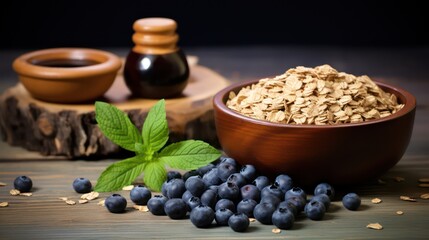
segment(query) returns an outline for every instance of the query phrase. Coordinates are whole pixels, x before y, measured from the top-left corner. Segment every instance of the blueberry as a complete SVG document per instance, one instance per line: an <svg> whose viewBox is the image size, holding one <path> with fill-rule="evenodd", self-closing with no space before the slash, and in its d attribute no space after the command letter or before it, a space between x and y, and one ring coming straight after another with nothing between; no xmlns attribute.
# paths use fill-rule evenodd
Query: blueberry
<svg viewBox="0 0 429 240"><path fill-rule="evenodd" d="M319 194L314 196L310 199L312 200L316 200L323 203L325 207L325 208L327 211L330 206L331 201L328 195L324 194Z"/></svg>
<svg viewBox="0 0 429 240"><path fill-rule="evenodd" d="M349 209L350 210L357 210L359 207L361 203L361 200L359 196L355 193L348 193L343 197L342 202L345 208Z"/></svg>
<svg viewBox="0 0 429 240"><path fill-rule="evenodd" d="M253 165L243 165L240 170L240 174L243 175L247 182L252 182L256 177L257 176L256 169Z"/></svg>
<svg viewBox="0 0 429 240"><path fill-rule="evenodd" d="M218 185L222 183L222 181L218 176L218 170L219 169L216 168L212 169L202 176L204 177L202 178L207 188L213 185Z"/></svg>
<svg viewBox="0 0 429 240"><path fill-rule="evenodd" d="M187 212L187 206L185 202L183 202L181 198L174 198L167 200L167 201L164 205L164 210L167 215L172 219L182 219L186 216Z"/></svg>
<svg viewBox="0 0 429 240"><path fill-rule="evenodd" d="M202 204L211 207L213 210L215 207L215 205L218 199L217 198L217 193L212 190L207 190L201 195L200 199Z"/></svg>
<svg viewBox="0 0 429 240"><path fill-rule="evenodd" d="M210 163L210 164L207 165L199 168L198 167L197 171L200 176L203 176L204 175L212 169L216 168L216 166L215 165Z"/></svg>
<svg viewBox="0 0 429 240"><path fill-rule="evenodd" d="M114 213L120 213L124 212L127 205L127 203L126 199L119 194L112 194L112 195L105 199L105 205L109 212Z"/></svg>
<svg viewBox="0 0 429 240"><path fill-rule="evenodd" d="M149 189L141 185L139 185L135 187L130 191L130 197L131 201L138 205L146 205L149 200L151 197L151 193Z"/></svg>
<svg viewBox="0 0 429 240"><path fill-rule="evenodd" d="M254 217L260 222L267 225L272 224L272 215L276 209L276 208L273 204L266 202L262 202L255 206L253 213Z"/></svg>
<svg viewBox="0 0 429 240"><path fill-rule="evenodd" d="M293 225L295 219L294 215L289 209L285 208L279 208L273 213L272 217L272 221L274 225L280 229L290 229Z"/></svg>
<svg viewBox="0 0 429 240"><path fill-rule="evenodd" d="M236 212L236 207L233 201L232 201L228 199L222 199L218 200L215 206L215 210L217 211L218 209L225 208L231 210L232 212Z"/></svg>
<svg viewBox="0 0 429 240"><path fill-rule="evenodd" d="M192 197L194 196L192 195L188 190L184 192L182 196L182 200L185 202L186 202Z"/></svg>
<svg viewBox="0 0 429 240"><path fill-rule="evenodd" d="M192 170L187 172L182 176L182 178L185 182L189 177L194 176L200 175L198 174L200 173L196 170Z"/></svg>
<svg viewBox="0 0 429 240"><path fill-rule="evenodd" d="M89 179L85 178L76 178L73 182L73 184L72 185L74 190L78 193L87 193L91 192L92 189L92 185Z"/></svg>
<svg viewBox="0 0 429 240"><path fill-rule="evenodd" d="M188 207L188 211L190 211L194 208L200 205L201 205L201 201L199 197L192 196L192 197L188 199L185 203L186 203Z"/></svg>
<svg viewBox="0 0 429 240"><path fill-rule="evenodd" d="M220 209L216 210L215 215L215 219L216 223L220 226L226 226L228 225L228 221L230 217L234 214L231 210L223 208L224 209Z"/></svg>
<svg viewBox="0 0 429 240"><path fill-rule="evenodd" d="M256 186L257 186L260 191L262 191L262 189L269 185L270 185L270 181L269 181L268 177L264 176L259 176L251 183Z"/></svg>
<svg viewBox="0 0 429 240"><path fill-rule="evenodd" d="M254 185L249 184L244 186L240 189L242 199L252 199L256 201L257 202L259 202L260 198L260 190Z"/></svg>
<svg viewBox="0 0 429 240"><path fill-rule="evenodd" d="M296 208L298 212L298 213L304 210L304 208L306 204L306 200L299 196L293 196L286 199L284 200L287 202L289 202L293 204Z"/></svg>
<svg viewBox="0 0 429 240"><path fill-rule="evenodd" d="M161 189L161 193L165 196L167 197L167 189L169 188L169 184L170 184L172 179L168 180L167 180L163 182Z"/></svg>
<svg viewBox="0 0 429 240"><path fill-rule="evenodd" d="M298 216L298 211L296 206L291 202L287 201L284 201L280 203L277 207L277 209L281 208L285 208L289 210L295 217Z"/></svg>
<svg viewBox="0 0 429 240"><path fill-rule="evenodd" d="M204 228L209 227L215 218L215 214L212 208L209 207L205 205L199 205L192 210L190 214L190 219L193 224L194 225L199 228Z"/></svg>
<svg viewBox="0 0 429 240"><path fill-rule="evenodd" d="M270 194L267 195L261 198L260 202L262 203L263 202L271 203L272 204L276 207L278 206L281 201L277 196Z"/></svg>
<svg viewBox="0 0 429 240"><path fill-rule="evenodd" d="M167 196L169 199L176 198L181 198L183 194L186 190L185 183L182 179L178 179L176 178L169 181L168 182L166 187L167 192Z"/></svg>
<svg viewBox="0 0 429 240"><path fill-rule="evenodd" d="M18 176L14 181L14 188L20 191L21 192L29 192L31 189L33 184L31 179L29 177L25 176Z"/></svg>
<svg viewBox="0 0 429 240"><path fill-rule="evenodd" d="M320 220L322 219L324 215L326 210L324 204L320 202L315 200L311 200L310 202L306 204L305 209L305 213L308 218L312 220Z"/></svg>
<svg viewBox="0 0 429 240"><path fill-rule="evenodd" d="M245 178L244 177L244 176L239 173L234 173L232 174L228 177L227 182L232 182L234 183L240 188L245 185L247 184L245 183L247 183Z"/></svg>
<svg viewBox="0 0 429 240"><path fill-rule="evenodd" d="M165 196L161 195L155 195L148 201L147 206L150 212L154 215L166 215L165 211L164 210L164 206L168 199Z"/></svg>
<svg viewBox="0 0 429 240"><path fill-rule="evenodd" d="M168 172L167 173L167 181L168 181L175 178L182 178L182 176L180 172L176 171L170 171Z"/></svg>
<svg viewBox="0 0 429 240"><path fill-rule="evenodd" d="M186 190L190 191L193 196L195 196L200 197L202 193L206 190L206 186L201 177L199 176L192 176L188 178L185 183Z"/></svg>
<svg viewBox="0 0 429 240"><path fill-rule="evenodd" d="M228 224L233 231L238 232L244 232L249 226L250 222L247 215L246 215L242 213L236 213L238 214L234 214L229 218L228 223Z"/></svg>
<svg viewBox="0 0 429 240"><path fill-rule="evenodd" d="M226 182L222 184L221 184L218 189L218 194L220 198L225 199L229 199L233 201L238 201L241 195L240 190L236 184L231 182Z"/></svg>
<svg viewBox="0 0 429 240"><path fill-rule="evenodd" d="M330 184L326 183L321 183L317 185L314 190L314 195L325 194L329 197L331 201L333 200L335 195L335 191L333 187Z"/></svg>
<svg viewBox="0 0 429 240"><path fill-rule="evenodd" d="M230 175L237 172L236 166L225 162L220 164L219 165L217 168L217 174L220 179L224 182L227 180Z"/></svg>
<svg viewBox="0 0 429 240"><path fill-rule="evenodd" d="M251 199L244 199L238 203L237 206L237 213L243 213L245 214L249 217L253 217L253 212L255 207L258 203L255 200Z"/></svg>
<svg viewBox="0 0 429 240"><path fill-rule="evenodd" d="M269 195L273 195L282 200L284 199L284 194L278 186L273 184L273 185L266 186L266 187L262 189L261 194L261 199L265 196Z"/></svg>
<svg viewBox="0 0 429 240"><path fill-rule="evenodd" d="M239 166L238 165L236 161L235 160L235 159L228 157L221 157L220 160L220 162L218 166L223 163L227 163L233 165L235 167Z"/></svg>
<svg viewBox="0 0 429 240"><path fill-rule="evenodd" d="M212 185L207 188L211 190L212 190L217 194L219 187L218 185Z"/></svg>
<svg viewBox="0 0 429 240"><path fill-rule="evenodd" d="M276 185L280 188L283 193L285 193L292 188L293 184L292 178L285 174L281 174L276 177L274 183Z"/></svg>
<svg viewBox="0 0 429 240"><path fill-rule="evenodd" d="M298 196L304 199L305 201L307 198L307 196L303 189L302 189L298 187L294 187L292 188L285 193L285 199L289 198L293 196Z"/></svg>

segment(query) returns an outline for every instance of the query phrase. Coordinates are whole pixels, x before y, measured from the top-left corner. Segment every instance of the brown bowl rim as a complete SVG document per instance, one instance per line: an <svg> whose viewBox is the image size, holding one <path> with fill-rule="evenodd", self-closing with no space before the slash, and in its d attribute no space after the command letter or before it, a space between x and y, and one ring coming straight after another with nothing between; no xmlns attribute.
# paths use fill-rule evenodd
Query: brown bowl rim
<svg viewBox="0 0 429 240"><path fill-rule="evenodd" d="M111 73L119 70L122 65L122 62L118 56L106 51L88 48L51 48L49 49L45 49L29 52L22 55L15 59L12 65L14 70L20 75L34 78L59 81L64 80L77 79ZM93 65L87 66L69 68L59 67L48 67L36 65L30 62L29 60L53 54L64 54L71 58L75 56L79 56L84 58L90 56L95 56L99 58L104 58L101 62Z"/></svg>
<svg viewBox="0 0 429 240"><path fill-rule="evenodd" d="M257 83L260 80L251 80L249 81L234 83L228 86L216 93L213 99L213 104L216 109L216 106L219 110L226 114L239 119L240 120L252 123L257 125L261 125L269 127L292 128L303 128L307 129L320 128L331 128L352 127L356 127L375 124L382 122L384 122L401 117L407 114L415 109L416 105L416 100L414 96L407 91L403 89L390 84L374 81L377 85L383 89L392 89L399 100L400 98L397 93L401 94L405 100L404 107L395 113L390 115L386 117L381 118L357 123L349 123L330 125L317 125L303 124L299 125L295 124L275 123L263 120L255 119L241 114L230 109L226 105L226 100L230 92L234 90L238 90L246 86Z"/></svg>

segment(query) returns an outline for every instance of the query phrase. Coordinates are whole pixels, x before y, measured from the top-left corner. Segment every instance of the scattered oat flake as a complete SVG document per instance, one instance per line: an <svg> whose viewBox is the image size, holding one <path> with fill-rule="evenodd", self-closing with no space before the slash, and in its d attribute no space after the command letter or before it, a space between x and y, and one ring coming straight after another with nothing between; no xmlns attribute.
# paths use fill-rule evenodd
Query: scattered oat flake
<svg viewBox="0 0 429 240"><path fill-rule="evenodd" d="M93 200L97 198L98 198L99 194L98 192L92 191L92 192L84 194L79 198L89 200Z"/></svg>
<svg viewBox="0 0 429 240"><path fill-rule="evenodd" d="M425 188L429 188L429 183L421 183L417 186Z"/></svg>
<svg viewBox="0 0 429 240"><path fill-rule="evenodd" d="M257 220L254 218L249 218L250 223L251 222L255 222Z"/></svg>
<svg viewBox="0 0 429 240"><path fill-rule="evenodd" d="M272 233L278 234L282 231L281 230L277 228L273 228L272 231Z"/></svg>
<svg viewBox="0 0 429 240"><path fill-rule="evenodd" d="M84 204L90 202L88 200L84 199L80 199L79 202L79 204Z"/></svg>
<svg viewBox="0 0 429 240"><path fill-rule="evenodd" d="M400 196L400 199L404 201L416 202L416 199L412 198L408 196Z"/></svg>
<svg viewBox="0 0 429 240"><path fill-rule="evenodd" d="M134 187L134 185L130 185L128 186L124 186L122 189L122 190L127 191L131 191Z"/></svg>
<svg viewBox="0 0 429 240"><path fill-rule="evenodd" d="M16 196L20 194L20 191L16 189L12 189L11 191L10 189L10 193L12 196Z"/></svg>
<svg viewBox="0 0 429 240"><path fill-rule="evenodd" d="M66 197L59 197L59 200L66 201L69 199Z"/></svg>
<svg viewBox="0 0 429 240"><path fill-rule="evenodd" d="M64 202L66 202L66 204L71 205L75 205L76 203L76 202L72 200L68 200Z"/></svg>
<svg viewBox="0 0 429 240"><path fill-rule="evenodd" d="M0 182L0 187L6 186L7 184L3 182Z"/></svg>
<svg viewBox="0 0 429 240"><path fill-rule="evenodd" d="M371 200L372 203L377 204L381 203L382 201L382 200L378 198L375 198Z"/></svg>
<svg viewBox="0 0 429 240"><path fill-rule="evenodd" d="M418 181L421 183L429 183L429 178L420 178Z"/></svg>
<svg viewBox="0 0 429 240"><path fill-rule="evenodd" d="M396 211L396 214L399 215L403 215L405 213L402 211Z"/></svg>
<svg viewBox="0 0 429 240"><path fill-rule="evenodd" d="M6 207L10 204L7 202L1 202L0 205L0 207Z"/></svg>
<svg viewBox="0 0 429 240"><path fill-rule="evenodd" d="M426 194L423 194L419 197L422 199L429 199L429 193L424 193Z"/></svg>
<svg viewBox="0 0 429 240"><path fill-rule="evenodd" d="M134 205L134 207L133 205L134 209L144 212L149 212L149 210L147 206L145 205Z"/></svg>
<svg viewBox="0 0 429 240"><path fill-rule="evenodd" d="M101 200L96 204L100 206L105 206L105 199Z"/></svg>
<svg viewBox="0 0 429 240"><path fill-rule="evenodd" d="M406 179L405 178L398 176L393 178L395 179L394 180L397 182L402 182Z"/></svg>
<svg viewBox="0 0 429 240"><path fill-rule="evenodd" d="M371 223L366 226L366 227L370 229L381 230L383 229L383 226L381 224L377 223Z"/></svg>
<svg viewBox="0 0 429 240"><path fill-rule="evenodd" d="M23 196L27 196L28 197L34 195L30 192L24 192L26 193L21 193L18 195Z"/></svg>

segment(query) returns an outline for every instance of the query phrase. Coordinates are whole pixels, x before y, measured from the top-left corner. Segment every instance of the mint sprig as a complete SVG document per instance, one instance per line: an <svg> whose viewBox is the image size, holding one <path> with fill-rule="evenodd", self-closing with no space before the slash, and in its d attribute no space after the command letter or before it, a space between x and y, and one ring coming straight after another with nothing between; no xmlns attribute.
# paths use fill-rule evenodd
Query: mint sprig
<svg viewBox="0 0 429 240"><path fill-rule="evenodd" d="M106 137L116 144L127 150L135 152L136 156L114 163L105 169L100 176L94 190L100 192L105 192L119 190L124 186L129 185L139 176L144 173L143 181L151 190L160 191L162 184L166 179L166 165L176 169L191 170L204 166L220 157L220 152L205 142L197 140L188 140L171 144L164 147L168 140L169 129L166 117L165 104L165 100L161 99L150 110L143 125L141 135L138 130L132 123L126 114L112 105L102 102L95 102L96 114L96 119L100 129Z"/></svg>

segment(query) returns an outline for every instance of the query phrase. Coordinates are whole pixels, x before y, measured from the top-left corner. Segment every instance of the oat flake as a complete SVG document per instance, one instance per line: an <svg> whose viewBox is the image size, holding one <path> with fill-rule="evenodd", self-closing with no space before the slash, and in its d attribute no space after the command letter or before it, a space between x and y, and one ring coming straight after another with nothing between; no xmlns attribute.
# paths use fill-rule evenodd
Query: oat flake
<svg viewBox="0 0 429 240"><path fill-rule="evenodd" d="M10 204L7 202L1 202L0 205L0 207L6 207Z"/></svg>
<svg viewBox="0 0 429 240"><path fill-rule="evenodd" d="M406 179L405 178L397 176L398 177L394 177L394 180L397 182L402 182Z"/></svg>
<svg viewBox="0 0 429 240"><path fill-rule="evenodd" d="M399 215L403 215L405 213L402 211L396 211L396 214Z"/></svg>
<svg viewBox="0 0 429 240"><path fill-rule="evenodd" d="M105 205L105 199L101 200L97 203L97 205L102 206L104 207Z"/></svg>
<svg viewBox="0 0 429 240"><path fill-rule="evenodd" d="M421 183L429 183L429 178L420 178L418 181Z"/></svg>
<svg viewBox="0 0 429 240"><path fill-rule="evenodd" d="M429 183L421 183L417 186L425 188L429 188Z"/></svg>
<svg viewBox="0 0 429 240"><path fill-rule="evenodd" d="M249 222L255 222L257 220L254 218L249 218Z"/></svg>
<svg viewBox="0 0 429 240"><path fill-rule="evenodd" d="M89 201L85 199L81 199L77 202L79 202L79 204L84 204L89 202Z"/></svg>
<svg viewBox="0 0 429 240"><path fill-rule="evenodd" d="M429 199L429 193L424 193L426 194L423 194L419 197L422 199L426 199L424 200Z"/></svg>
<svg viewBox="0 0 429 240"><path fill-rule="evenodd" d="M66 197L59 197L59 200L66 201L69 199Z"/></svg>
<svg viewBox="0 0 429 240"><path fill-rule="evenodd" d="M272 231L272 233L278 234L281 233L281 230L277 228L273 228Z"/></svg>
<svg viewBox="0 0 429 240"><path fill-rule="evenodd" d="M134 187L134 185L130 185L128 186L124 186L122 189L122 190L127 191L131 191Z"/></svg>
<svg viewBox="0 0 429 240"><path fill-rule="evenodd" d="M404 201L416 202L416 199L412 198L408 196L400 196L400 199Z"/></svg>
<svg viewBox="0 0 429 240"><path fill-rule="evenodd" d="M149 212L149 210L147 206L145 205L134 205L133 208L142 212Z"/></svg>
<svg viewBox="0 0 429 240"><path fill-rule="evenodd" d="M94 191L92 191L92 192L84 194L79 198L84 199L85 199L90 201L95 199L99 197L99 193Z"/></svg>
<svg viewBox="0 0 429 240"><path fill-rule="evenodd" d="M26 193L21 193L18 195L23 196L27 196L28 197L34 195L30 192L24 192Z"/></svg>
<svg viewBox="0 0 429 240"><path fill-rule="evenodd" d="M7 186L7 184L3 182L0 182L0 187Z"/></svg>
<svg viewBox="0 0 429 240"><path fill-rule="evenodd" d="M20 191L16 189L12 189L11 191L10 189L10 193L12 196L16 196L20 194Z"/></svg>
<svg viewBox="0 0 429 240"><path fill-rule="evenodd" d="M372 203L377 204L381 203L382 201L382 200L378 198L375 198L371 200Z"/></svg>
<svg viewBox="0 0 429 240"><path fill-rule="evenodd" d="M380 224L378 223L371 223L366 226L366 227L370 229L378 230L382 230L383 228L384 227Z"/></svg>
<svg viewBox="0 0 429 240"><path fill-rule="evenodd" d="M66 204L71 205L75 205L76 203L76 202L72 200L68 200L64 202L66 202Z"/></svg>

